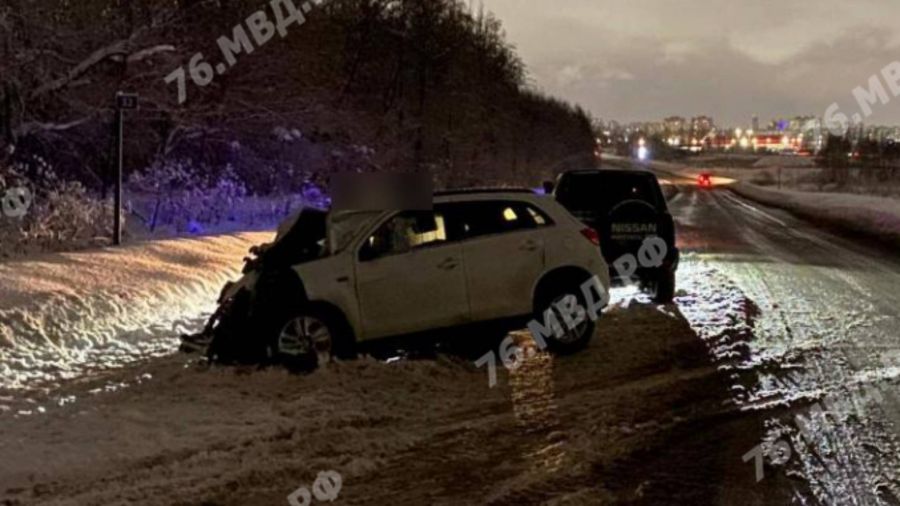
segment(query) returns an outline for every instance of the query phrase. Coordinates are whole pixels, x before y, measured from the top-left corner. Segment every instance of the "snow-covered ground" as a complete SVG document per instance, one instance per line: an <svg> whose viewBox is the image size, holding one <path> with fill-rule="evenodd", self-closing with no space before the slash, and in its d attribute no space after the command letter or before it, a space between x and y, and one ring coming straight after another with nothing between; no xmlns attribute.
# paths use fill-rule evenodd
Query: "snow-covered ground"
<svg viewBox="0 0 900 506"><path fill-rule="evenodd" d="M766 480L756 483L754 465L742 458L758 444L796 435L795 415L809 416L809 404L830 396L849 396L847 385L874 384L887 396L898 374L877 361L894 330L892 265L798 224L789 214L763 210L726 192L693 189L679 193L672 206L685 252L675 305L657 306L633 288L617 289L593 344L584 353L560 358L538 354L514 371L501 371L499 386L490 389L486 370L475 366L472 358L446 354L423 360L357 361L335 364L308 375L291 375L280 369L209 367L173 352L179 328L200 324L224 280L235 275L248 246L269 239L269 233L143 243L118 250L62 255L0 265L0 362L5 383L0 406L0 504L102 505L111 504L287 504L286 496L300 486L310 486L319 471L334 470L343 476L340 504L816 504L843 504L841 497L855 497L857 504L888 504L900 489L896 476L898 443L892 421L900 406L894 401L865 406L865 414L829 405L828 423L813 422L817 445L794 444L794 458L783 468L766 467Z"/></svg>
<svg viewBox="0 0 900 506"><path fill-rule="evenodd" d="M80 376L87 372L119 367L138 360L170 353L176 348L178 333L198 329L214 307L217 296L224 282L239 273L242 258L251 246L270 239L272 233L246 233L234 235L138 243L118 249L41 255L31 260L0 263L0 392L51 387L60 381Z"/></svg>
<svg viewBox="0 0 900 506"><path fill-rule="evenodd" d="M708 190L687 183L670 206L679 226L679 243L713 269L703 284L722 295L721 311L681 309L689 321L712 321L698 329L698 334L710 343L722 371L728 374L735 402L741 409L765 413L765 437L734 458L744 457L760 447L780 446L786 458L782 462L767 456L764 481L788 475L798 488L798 504L855 504L894 505L900 497L900 422L896 387L900 370L900 353L897 348L898 308L896 287L900 276L900 263L889 249L841 237L781 210L763 206L722 189ZM709 316L716 314L739 318L736 325ZM681 285L688 291L695 276L688 276ZM727 295L739 289L745 300Z"/></svg>
<svg viewBox="0 0 900 506"><path fill-rule="evenodd" d="M744 183L732 185L732 190L743 196L767 205L784 209L804 218L849 232L863 235L900 246L900 199L835 193L805 192L772 189Z"/></svg>
<svg viewBox="0 0 900 506"><path fill-rule="evenodd" d="M48 255L33 260L0 264L0 381L0 504L287 504L286 496L300 486L310 486L319 471L336 470L344 477L340 503L437 504L535 502L562 504L644 501L694 505L696 497L714 494L722 504L747 496L765 505L775 486L757 487L746 467L728 456L753 443L758 419L721 417L730 410L730 394L701 342L675 306L658 307L634 289L619 289L590 349L566 359L539 354L514 371L501 370L499 386L490 389L486 370L475 365L471 357L441 355L425 360L376 361L370 358L330 366L309 375L292 375L280 369L209 367L174 351L179 331L200 325L226 279L234 277L249 246L270 239L269 233L145 242L114 250ZM714 291L692 286L678 298L682 307L713 307L699 300ZM682 485L700 476L709 477L687 488Z"/></svg>
<svg viewBox="0 0 900 506"><path fill-rule="evenodd" d="M743 316L727 314L740 305L739 292L719 292L709 272L688 261L685 289L679 292L678 305L656 307L634 289L619 289L592 345L583 353L561 359L538 353L514 371L501 370L499 385L490 389L486 369L476 367L471 358L442 355L426 360L381 362L366 358L330 366L308 375L291 375L281 369L205 367L177 354L138 363L28 397L30 416L13 412L0 415L0 502L21 505L194 504L287 505L286 496L300 486L309 486L321 470L335 470L343 476L339 504L699 504L774 504L787 502L791 492L778 480L755 484L752 469L738 458L759 437L760 420L754 413L740 415L722 373L709 363L709 350L691 327L704 330L709 340L744 322Z"/></svg>

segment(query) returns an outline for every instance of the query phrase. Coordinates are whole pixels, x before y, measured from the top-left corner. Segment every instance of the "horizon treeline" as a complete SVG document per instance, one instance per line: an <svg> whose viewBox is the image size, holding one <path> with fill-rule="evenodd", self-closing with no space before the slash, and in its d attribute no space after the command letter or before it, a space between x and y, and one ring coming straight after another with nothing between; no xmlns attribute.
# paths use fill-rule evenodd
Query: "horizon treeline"
<svg viewBox="0 0 900 506"><path fill-rule="evenodd" d="M309 182L322 184L334 171L431 171L439 186L537 183L560 170L592 164L595 144L589 116L581 109L537 92L529 86L526 69L495 18L455 0L330 0L306 13L306 22L286 26L286 34L251 38L254 50L235 52L235 61L224 73L201 77L210 84L198 87L190 78L190 63L208 63L212 69L224 61L219 39L234 39L236 25L252 36L246 19L257 12L265 12L267 21L276 22L275 10L285 3L238 0L152 0L137 2L118 0L5 0L0 16L0 166L37 167L49 164L62 179L78 181L91 190L105 193L113 180L116 91L139 93L140 109L125 113L125 171L150 173L168 163L188 164L197 177L214 179L223 173L238 177L251 193L262 194L296 191ZM179 105L177 85L165 79L180 67L186 70L186 100Z"/></svg>

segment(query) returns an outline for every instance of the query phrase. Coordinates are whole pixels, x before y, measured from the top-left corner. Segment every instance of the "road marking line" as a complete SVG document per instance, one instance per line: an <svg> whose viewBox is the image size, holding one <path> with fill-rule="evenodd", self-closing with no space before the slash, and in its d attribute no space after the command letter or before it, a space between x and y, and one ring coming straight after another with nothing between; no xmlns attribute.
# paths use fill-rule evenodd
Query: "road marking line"
<svg viewBox="0 0 900 506"><path fill-rule="evenodd" d="M757 215L767 219L786 228L790 228L787 223L758 208L743 201L736 197L729 191L729 193L724 194L725 198L747 209Z"/></svg>

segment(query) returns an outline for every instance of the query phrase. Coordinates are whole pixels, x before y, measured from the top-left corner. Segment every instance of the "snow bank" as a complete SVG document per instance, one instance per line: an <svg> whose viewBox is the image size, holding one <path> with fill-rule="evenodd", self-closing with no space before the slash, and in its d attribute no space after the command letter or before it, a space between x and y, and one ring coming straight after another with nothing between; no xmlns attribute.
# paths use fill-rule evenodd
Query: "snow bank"
<svg viewBox="0 0 900 506"><path fill-rule="evenodd" d="M770 155L760 157L758 161L753 166L759 168L780 167L800 167L815 168L815 158L810 157L798 156Z"/></svg>
<svg viewBox="0 0 900 506"><path fill-rule="evenodd" d="M900 200L887 198L835 193L816 193L770 189L744 183L738 183L730 187L735 193L763 204L787 210L805 219L849 233L863 235L891 245L900 246Z"/></svg>
<svg viewBox="0 0 900 506"><path fill-rule="evenodd" d="M45 395L34 394L33 416L0 415L0 504L86 506L116 504L167 505L174 504L287 505L286 496L300 486L310 486L320 470L336 470L344 482L336 504L596 504L601 502L629 504L696 504L698 493L715 493L695 484L720 483L724 461L741 462L732 449L753 446L755 419L700 425L720 417L726 393L718 373L707 363L705 349L674 306L655 306L633 289L618 289L594 340L586 351L569 357L527 356L516 370L498 369L498 385L490 389L487 370L460 356L438 355L435 359L382 362L369 358L333 364L306 375L291 375L280 369L185 366L188 358L176 355L138 364ZM751 469L736 464L727 471L750 476Z"/></svg>
<svg viewBox="0 0 900 506"><path fill-rule="evenodd" d="M89 252L44 255L34 260L0 263L0 390L31 388L78 376L88 370L103 369L170 352L176 347L178 333L199 327L208 313L213 310L216 297L224 282L238 274L242 259L251 245L269 240L271 233L248 233L236 235L160 241Z"/></svg>

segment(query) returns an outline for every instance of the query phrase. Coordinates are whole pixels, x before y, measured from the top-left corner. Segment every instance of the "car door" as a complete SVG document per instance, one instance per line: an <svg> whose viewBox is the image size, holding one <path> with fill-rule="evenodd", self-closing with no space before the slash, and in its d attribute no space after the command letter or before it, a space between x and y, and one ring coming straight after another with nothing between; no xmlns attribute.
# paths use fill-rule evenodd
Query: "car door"
<svg viewBox="0 0 900 506"><path fill-rule="evenodd" d="M387 219L364 242L358 252L356 275L364 339L412 333L462 324L469 320L469 307L462 248L460 242L449 240L446 221L442 213L417 211L399 213Z"/></svg>
<svg viewBox="0 0 900 506"><path fill-rule="evenodd" d="M459 216L464 231L463 252L466 268L466 280L469 293L472 320L480 321L530 314L533 305L532 292L535 282L544 270L544 239L537 218L546 223L547 218L542 215L536 217L534 208L526 203L513 201L476 201L457 204Z"/></svg>

